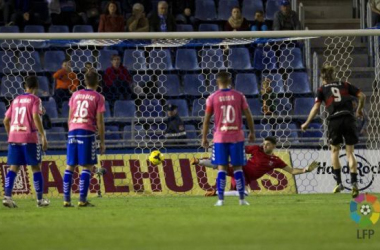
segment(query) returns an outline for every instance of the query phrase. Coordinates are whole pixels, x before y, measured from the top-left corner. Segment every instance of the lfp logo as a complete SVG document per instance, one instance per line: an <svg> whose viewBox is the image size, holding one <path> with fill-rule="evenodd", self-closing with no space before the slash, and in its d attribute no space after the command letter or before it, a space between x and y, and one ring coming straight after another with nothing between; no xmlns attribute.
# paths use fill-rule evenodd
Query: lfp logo
<svg viewBox="0 0 380 250"><path fill-rule="evenodd" d="M380 215L380 203L377 199L377 197L369 194L360 194L358 197L351 201L350 205L351 219L361 226L362 227L364 227L376 224L379 219Z"/></svg>

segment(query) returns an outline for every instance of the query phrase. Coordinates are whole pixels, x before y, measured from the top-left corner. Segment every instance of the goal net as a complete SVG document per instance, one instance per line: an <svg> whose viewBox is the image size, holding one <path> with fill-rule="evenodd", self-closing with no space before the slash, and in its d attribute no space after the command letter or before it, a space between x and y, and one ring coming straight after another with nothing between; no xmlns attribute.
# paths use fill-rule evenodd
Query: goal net
<svg viewBox="0 0 380 250"><path fill-rule="evenodd" d="M215 188L215 170L191 163L191 159L211 157L210 152L200 147L201 130L207 97L217 89L215 77L218 72L226 71L231 74L232 86L246 96L254 118L256 139L255 144L259 144L269 135L277 137L278 143L275 154L282 158L290 167L303 168L315 160L320 162L320 166L312 173L294 176L280 169L272 170L258 180L248 183L251 193L259 194L330 193L335 185L326 136L325 112L323 106L320 114L313 122L309 131L303 134L300 129L314 103L314 92L320 84L318 75L320 66L326 63L336 66L339 79L353 83L367 93L366 120L357 124L361 127L359 144L355 152L359 163L359 188L366 192L380 192L378 112L379 45L373 37L375 55L374 60L354 62L356 54L364 51L359 36L324 37L310 34L306 36L299 32L297 37L290 32L290 38L274 33L273 38L255 38L255 33L245 34L239 33L234 39L229 35L214 37L197 33L178 33L175 38L147 34L134 38L113 35L112 39L99 39L87 34L68 34L69 38L49 39L42 40L32 34L23 34L27 37L8 36L0 41L0 57L1 91L0 113L3 114L16 95L23 93L22 83L28 75L37 75L39 79L39 95L52 124L46 130L50 148L43 157L42 169L45 181L44 192L51 197L60 197L63 192L62 178L66 162L66 151L68 101L72 92L84 88L84 73L95 70L99 75L100 85L99 90L107 100L105 117L107 154L99 157L99 164L94 167L90 188L91 196L186 195L201 195ZM14 192L22 198L33 194L31 170L24 166L16 181ZM0 127L1 170L0 181L2 187L9 166L6 165L7 137L4 128ZM160 150L166 157L162 165L155 166L148 162L148 155L153 150ZM347 163L342 149L341 159L344 182L348 192L350 187ZM73 194L79 193L78 170L74 175ZM315 53L312 66L311 47ZM207 137L212 141L212 129ZM242 128L248 133L246 125Z"/></svg>

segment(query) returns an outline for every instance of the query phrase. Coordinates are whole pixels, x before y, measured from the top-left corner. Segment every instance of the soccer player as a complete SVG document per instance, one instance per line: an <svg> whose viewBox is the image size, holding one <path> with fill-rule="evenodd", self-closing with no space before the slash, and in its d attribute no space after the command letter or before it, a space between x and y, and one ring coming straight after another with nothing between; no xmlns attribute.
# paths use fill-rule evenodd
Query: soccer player
<svg viewBox="0 0 380 250"><path fill-rule="evenodd" d="M293 168L289 166L277 156L275 156L273 152L276 146L276 138L271 136L265 138L261 146L255 145L245 147L246 154L250 154L251 156L246 165L242 167L246 183L249 183L260 178L264 175L268 173L277 168L283 169L285 171L293 175L297 175L302 174L313 171L319 164L315 161L314 161L307 167L303 169L297 168ZM199 165L211 168L216 169L216 166L212 164L209 159L198 159L194 158L190 161L192 165ZM232 167L231 165L228 169L227 175L233 178L234 176ZM206 193L206 196L213 196L216 192L213 190ZM226 192L225 195L236 195L236 191L232 191L230 192Z"/></svg>
<svg viewBox="0 0 380 250"><path fill-rule="evenodd" d="M249 130L248 140L251 142L255 141L252 115L246 100L245 96L241 93L228 87L231 83L231 78L227 72L221 72L217 74L216 80L219 90L209 96L206 102L206 109L203 127L202 142L202 146L207 149L209 146L207 136L209 129L209 125L212 115L214 115L215 130L213 136L213 144L212 163L218 165L217 186L219 200L214 206L224 206L224 191L226 184L226 176L229 163L229 157L234 170L234 174L240 199L239 202L240 205L250 205L245 199L245 189L244 176L242 170L242 166L246 164L244 148L244 134L242 128L243 121L242 117L243 113L246 117Z"/></svg>
<svg viewBox="0 0 380 250"><path fill-rule="evenodd" d="M10 167L5 180L5 195L3 201L3 205L10 208L18 207L12 199L12 191L17 174L21 166L26 165L30 165L32 169L34 182L34 186L37 197L37 207L45 207L49 205L50 201L43 198L43 177L41 171L41 149L46 152L47 148L47 142L44 129L42 124L41 117L43 113L42 104L40 98L36 96L38 89L38 78L35 76L28 76L24 82L25 94L20 95L15 98L6 112L4 120L4 124L8 137L9 142L7 163Z"/></svg>
<svg viewBox="0 0 380 250"><path fill-rule="evenodd" d="M353 108L353 99L357 97L359 103L357 108L356 115L359 119L363 117L363 109L366 96L356 87L347 82L343 82L336 80L335 71L335 67L326 65L321 69L322 86L318 89L315 103L306 122L300 127L304 131L307 129L310 123L317 114L322 102L325 104L328 115L327 119L328 123L328 138L331 145L331 153L334 177L337 182L337 186L333 190L334 193L338 193L344 190L341 178L341 166L339 160L340 145L345 141L346 147L346 153L348 160L350 170L352 190L352 196L353 198L357 197L359 193L357 181L357 161L354 154L354 145L358 143L359 139L356 125L356 121Z"/></svg>
<svg viewBox="0 0 380 250"><path fill-rule="evenodd" d="M72 176L76 166L80 165L83 169L80 175L80 198L78 204L79 207L93 207L94 205L88 202L87 197L90 182L92 166L97 163L96 148L96 130L100 139L100 154L105 153L104 130L104 123L105 101L104 96L96 92L98 85L98 73L91 71L85 75L85 80L86 88L75 92L70 99L69 104L70 107L68 124L69 128L67 151L67 166L64 175L63 183L64 189L64 207L74 207L71 203L71 198Z"/></svg>

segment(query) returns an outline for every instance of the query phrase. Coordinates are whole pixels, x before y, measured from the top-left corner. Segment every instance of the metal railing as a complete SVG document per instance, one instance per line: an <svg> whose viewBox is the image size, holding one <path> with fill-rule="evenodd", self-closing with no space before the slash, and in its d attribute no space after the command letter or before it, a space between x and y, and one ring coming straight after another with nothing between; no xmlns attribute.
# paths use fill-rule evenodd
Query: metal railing
<svg viewBox="0 0 380 250"><path fill-rule="evenodd" d="M313 84L312 88L314 93L316 93L317 89L319 85L319 63L318 56L316 52L314 52L313 55L313 70L312 74L313 78L312 84Z"/></svg>
<svg viewBox="0 0 380 250"><path fill-rule="evenodd" d="M305 9L303 3L300 3L298 7L299 20L301 24L301 30L303 30L305 26Z"/></svg>

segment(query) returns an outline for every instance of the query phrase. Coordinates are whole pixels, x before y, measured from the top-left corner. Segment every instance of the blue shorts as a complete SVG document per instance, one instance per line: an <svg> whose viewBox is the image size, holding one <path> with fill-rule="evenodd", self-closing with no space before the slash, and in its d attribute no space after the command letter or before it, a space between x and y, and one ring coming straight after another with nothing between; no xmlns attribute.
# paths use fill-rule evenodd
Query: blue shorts
<svg viewBox="0 0 380 250"><path fill-rule="evenodd" d="M8 147L8 153L7 164L10 165L14 165L18 166L25 165L36 166L41 163L41 155L42 151L41 146L40 144L32 143L26 143L22 144L18 143L10 143Z"/></svg>
<svg viewBox="0 0 380 250"><path fill-rule="evenodd" d="M230 162L232 166L242 166L246 165L246 157L244 147L244 140L243 142L231 143L214 143L212 157L212 164L215 165L229 165L229 159L230 157Z"/></svg>
<svg viewBox="0 0 380 250"><path fill-rule="evenodd" d="M89 165L93 165L97 163L96 147L96 136L94 132L86 130L80 129L76 129L78 130L69 131L68 137L67 150L67 165L72 166L80 165L81 166Z"/></svg>

